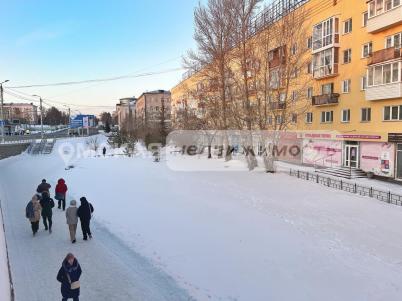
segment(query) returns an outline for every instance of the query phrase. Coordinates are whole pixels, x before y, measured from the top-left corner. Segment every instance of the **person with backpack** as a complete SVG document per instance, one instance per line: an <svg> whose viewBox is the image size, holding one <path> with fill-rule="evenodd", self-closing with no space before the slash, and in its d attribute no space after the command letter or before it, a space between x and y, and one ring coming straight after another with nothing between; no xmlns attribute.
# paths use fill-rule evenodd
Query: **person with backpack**
<svg viewBox="0 0 402 301"><path fill-rule="evenodd" d="M71 242L74 243L76 243L76 233L78 221L77 209L75 200L71 200L70 205L71 206L67 208L66 213L66 218L69 229Z"/></svg>
<svg viewBox="0 0 402 301"><path fill-rule="evenodd" d="M43 223L46 231L49 230L49 233L52 233L52 209L55 205L53 200L54 199L50 198L49 192L45 191L42 194L41 201L40 199L40 204L42 208L42 212L41 214L43 219Z"/></svg>
<svg viewBox="0 0 402 301"><path fill-rule="evenodd" d="M40 195L41 194L45 191L50 192L51 185L45 181L47 180L45 179L44 178L39 186L38 184L37 191Z"/></svg>
<svg viewBox="0 0 402 301"><path fill-rule="evenodd" d="M26 218L28 218L31 223L32 233L33 231L33 236L35 236L39 228L39 223L41 215L41 209L42 209L40 204L38 195L34 195L29 203L27 204L26 209Z"/></svg>
<svg viewBox="0 0 402 301"><path fill-rule="evenodd" d="M65 185L65 180L61 178L62 179L59 179L55 189L55 199L58 200L58 209L63 209L63 211L65 211L66 203L66 193L68 189L66 183Z"/></svg>
<svg viewBox="0 0 402 301"><path fill-rule="evenodd" d="M83 239L87 241L87 237L92 238L92 234L90 228L90 222L94 209L91 203L89 203L85 197L81 197L80 200L81 204L77 210L77 214L80 219L81 227L83 235Z"/></svg>
<svg viewBox="0 0 402 301"><path fill-rule="evenodd" d="M62 301L66 301L71 298L75 301L79 301L80 289L80 282L79 280L82 273L81 267L74 255L69 252L64 260L63 259L62 265L57 275L57 280L61 283L61 287Z"/></svg>

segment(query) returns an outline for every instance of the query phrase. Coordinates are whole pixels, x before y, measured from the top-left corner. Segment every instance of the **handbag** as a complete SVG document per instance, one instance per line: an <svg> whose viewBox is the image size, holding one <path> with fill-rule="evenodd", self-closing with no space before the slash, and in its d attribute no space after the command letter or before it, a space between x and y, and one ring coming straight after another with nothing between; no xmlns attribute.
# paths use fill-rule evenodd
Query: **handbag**
<svg viewBox="0 0 402 301"><path fill-rule="evenodd" d="M70 288L71 290L75 290L80 288L80 283L81 282L77 281L72 282L70 277L68 273L66 273L67 277L68 280L70 284Z"/></svg>
<svg viewBox="0 0 402 301"><path fill-rule="evenodd" d="M74 281L76 282L72 282L71 285L71 290L79 289L80 287L80 282L78 281Z"/></svg>

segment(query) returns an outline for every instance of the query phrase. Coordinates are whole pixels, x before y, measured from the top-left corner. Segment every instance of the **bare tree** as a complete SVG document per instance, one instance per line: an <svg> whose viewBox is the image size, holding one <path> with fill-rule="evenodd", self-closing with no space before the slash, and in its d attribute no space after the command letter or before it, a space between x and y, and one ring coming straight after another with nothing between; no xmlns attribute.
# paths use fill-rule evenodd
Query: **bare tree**
<svg viewBox="0 0 402 301"><path fill-rule="evenodd" d="M86 144L90 149L95 151L96 152L97 152L100 146L100 144L99 140L97 136L92 136L94 137L91 137L86 140Z"/></svg>

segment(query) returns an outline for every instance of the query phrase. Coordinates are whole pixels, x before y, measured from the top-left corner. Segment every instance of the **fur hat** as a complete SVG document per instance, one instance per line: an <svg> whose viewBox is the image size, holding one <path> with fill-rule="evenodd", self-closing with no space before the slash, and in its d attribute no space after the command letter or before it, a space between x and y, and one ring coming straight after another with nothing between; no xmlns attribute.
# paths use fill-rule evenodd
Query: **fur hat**
<svg viewBox="0 0 402 301"><path fill-rule="evenodd" d="M76 206L76 200L71 200L70 203L71 206Z"/></svg>

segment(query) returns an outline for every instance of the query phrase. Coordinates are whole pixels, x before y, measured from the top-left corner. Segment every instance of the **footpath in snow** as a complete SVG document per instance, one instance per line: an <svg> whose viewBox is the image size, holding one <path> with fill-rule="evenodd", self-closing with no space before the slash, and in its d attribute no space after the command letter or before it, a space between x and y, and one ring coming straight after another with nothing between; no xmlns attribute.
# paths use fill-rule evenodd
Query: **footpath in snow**
<svg viewBox="0 0 402 301"><path fill-rule="evenodd" d="M59 284L54 280L61 261L67 252L72 251L82 264L84 272L82 280L82 300L177 300L298 301L380 300L400 301L402 293L402 208L300 180L281 173L271 175L261 171L249 172L240 162L206 161L193 162L201 165L216 164L221 166L222 172L178 172L171 169L163 162L155 163L150 158L94 157L69 160L75 167L67 171L57 151L62 142L58 142L52 155L40 157L23 156L0 164L1 199L5 199L6 222L17 300L59 300ZM42 232L33 239L24 214L25 205L42 177L50 179L53 187L59 177L63 177L70 189L69 196L79 197L85 195L95 208L94 240L85 243L80 239L74 247L69 241L63 213L55 210L55 227L52 235Z"/></svg>
<svg viewBox="0 0 402 301"><path fill-rule="evenodd" d="M95 218L93 224L94 240L83 242L80 228L77 232L78 241L76 245L72 245L69 238L64 212L57 209L53 209L53 234L45 232L42 222L37 236L33 238L30 228L30 224L24 215L25 206L35 192L38 181L43 178L49 179L53 189L58 178L65 173L63 162L55 156L49 157L42 156L38 157L27 156L23 155L18 158L12 158L0 163L0 196L5 214L6 234L8 241L16 297L16 301L36 301L61 300L60 285L56 280L57 273L63 259L68 252L75 254L83 269L81 294L82 300L105 301L116 300L120 301L135 300L191 300L188 294L182 289L178 287L174 280L132 249L128 248L123 241L109 232L103 225L99 225ZM97 189L96 185L86 189ZM74 196L79 200L80 195ZM69 200L73 197L70 193Z"/></svg>

